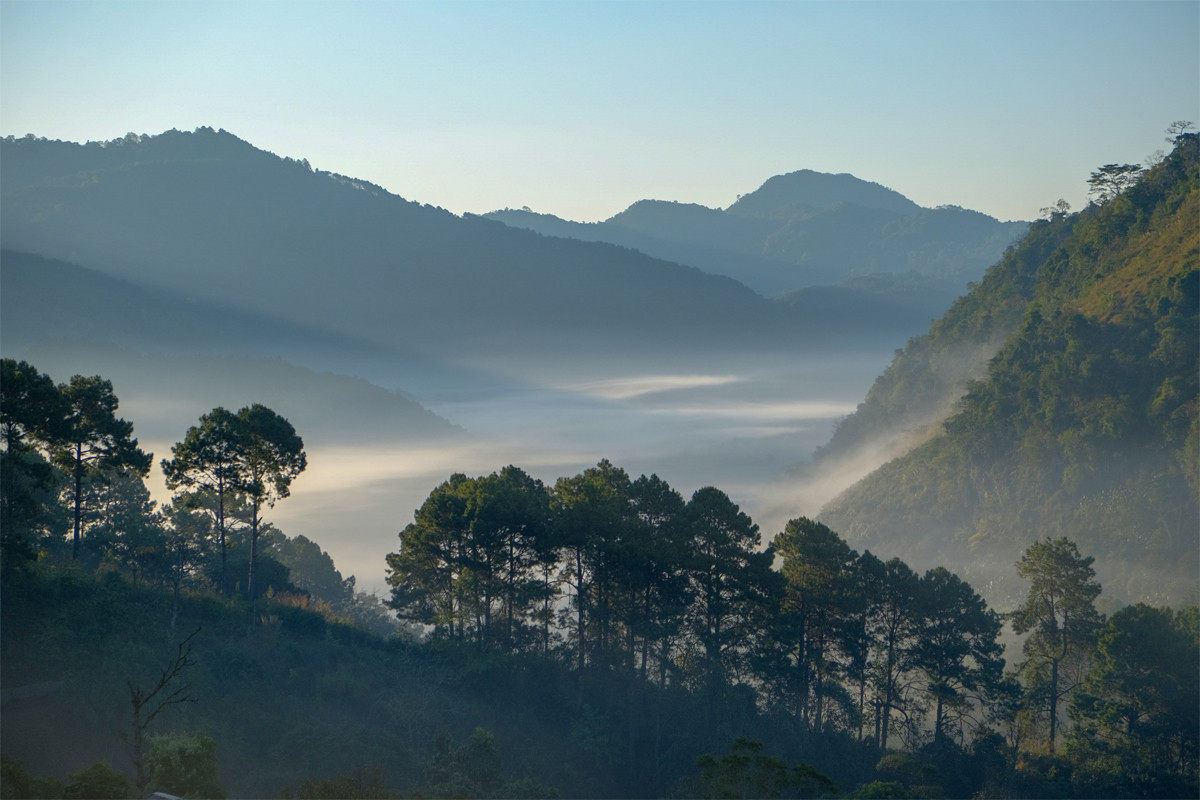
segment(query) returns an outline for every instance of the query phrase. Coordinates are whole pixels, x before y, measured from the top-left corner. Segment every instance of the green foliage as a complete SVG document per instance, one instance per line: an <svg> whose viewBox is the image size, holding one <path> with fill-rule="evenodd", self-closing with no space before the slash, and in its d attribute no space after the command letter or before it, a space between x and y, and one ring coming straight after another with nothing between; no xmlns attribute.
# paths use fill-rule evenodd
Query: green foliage
<svg viewBox="0 0 1200 800"><path fill-rule="evenodd" d="M138 448L131 423L115 416L118 403L111 382L99 376L87 377L76 375L66 384L59 387L66 405L65 431L61 437L49 443L52 458L72 479L70 494L74 511L72 558L78 559L83 528L85 478L98 477L114 470L127 469L142 477L148 473L152 457Z"/></svg>
<svg viewBox="0 0 1200 800"><path fill-rule="evenodd" d="M62 782L52 778L35 778L28 773L21 764L4 754L0 754L0 796L7 798L21 798L46 799L63 797L65 787Z"/></svg>
<svg viewBox="0 0 1200 800"><path fill-rule="evenodd" d="M906 800L914 797L902 783L895 781L873 781L858 788L848 797L869 800L880 799Z"/></svg>
<svg viewBox="0 0 1200 800"><path fill-rule="evenodd" d="M183 440L172 446L172 459L165 459L160 463L169 489L185 489L190 494L180 495L181 507L202 508L212 515L215 524L221 563L220 586L228 592L227 545L229 520L227 512L231 511L236 500L236 471L235 452L237 417L219 406L201 417L198 425L188 429Z"/></svg>
<svg viewBox="0 0 1200 800"><path fill-rule="evenodd" d="M284 791L282 797L300 800L383 800L395 796L385 787L383 766L376 765L368 769L360 769L331 778L313 778L301 782L295 790Z"/></svg>
<svg viewBox="0 0 1200 800"><path fill-rule="evenodd" d="M390 604L402 618L434 626L437 633L451 638L468 638L486 647L510 651L535 640L538 622L547 627L549 620L536 618L536 609L550 598L548 569L553 562L549 527L549 497L543 485L516 467L510 467L479 480L456 475L436 489L416 513L416 520L401 533L401 551L388 555L389 583L393 590Z"/></svg>
<svg viewBox="0 0 1200 800"><path fill-rule="evenodd" d="M922 620L921 633L913 652L915 665L928 679L926 691L935 707L933 736L935 744L943 744L942 740L955 728L961 741L965 731L978 727L981 722L976 715L980 705L989 703L1000 687L1003 667L1003 647L998 641L1001 629L1000 618L968 584L941 566L926 573L921 582L917 596L917 613Z"/></svg>
<svg viewBox="0 0 1200 800"><path fill-rule="evenodd" d="M1142 166L1131 164L1108 164L1093 172L1088 181L1089 187L1089 195L1095 195L1098 203L1109 202L1136 183L1143 170Z"/></svg>
<svg viewBox="0 0 1200 800"><path fill-rule="evenodd" d="M510 797L545 798L558 797L558 791L529 777L513 780L507 778L507 770L497 749L494 734L481 727L477 727L462 746L456 746L447 733L440 733L435 742L435 753L426 770L426 782L418 793L422 796L441 797L505 798Z"/></svg>
<svg viewBox="0 0 1200 800"><path fill-rule="evenodd" d="M149 738L149 748L146 758L146 768L149 774L148 790L162 792L180 797L224 799L225 795L218 782L218 766L215 741L203 732L191 735L156 736Z"/></svg>
<svg viewBox="0 0 1200 800"><path fill-rule="evenodd" d="M288 421L264 405L256 403L232 413L220 407L200 417L200 425L189 428L183 440L172 447L173 458L161 463L169 488L186 490L179 500L186 507L208 509L216 526L220 558L219 583L225 593L229 591L232 580L227 557L231 522L241 509L247 515L248 534L246 594L253 599L265 588L259 575L258 542L264 530L261 510L290 495L290 483L306 468L307 463L302 440Z"/></svg>
<svg viewBox="0 0 1200 800"><path fill-rule="evenodd" d="M1041 712L1047 721L1050 752L1054 753L1060 703L1068 698L1081 681L1095 643L1096 632L1103 619L1093 606L1102 589L1094 579L1093 558L1082 556L1074 543L1064 537L1056 540L1046 539L1031 546L1017 563L1018 574L1031 583L1025 603L1011 615L1013 630L1018 634L1030 634L1023 644L1025 659L1018 667L1031 698L1041 698Z"/></svg>
<svg viewBox="0 0 1200 800"><path fill-rule="evenodd" d="M852 672L855 650L853 617L859 599L853 589L856 555L837 534L824 525L805 518L790 520L773 542L774 551L782 558L781 573L786 582L782 602L783 622L778 633L785 665L781 670L787 678L782 697L797 711L802 724L815 731L823 731L830 720L838 718L834 708L835 703L842 705L843 719L854 714L840 680Z"/></svg>
<svg viewBox="0 0 1200 800"><path fill-rule="evenodd" d="M0 436L4 445L0 457L0 473L5 487L0 500L0 523L5 530L0 539L5 554L20 562L34 557L40 546L51 546L63 510L54 511L53 493L68 499L73 515L72 558L78 559L85 528L103 540L104 531L94 531L97 522L108 522L111 530L113 513L121 504L104 495L113 481L128 486L127 478L138 483L148 470L151 457L140 450L132 433L134 425L115 416L118 402L110 382L98 376L87 378L78 375L59 387L29 364L4 358L0 363ZM132 520L138 524L145 516L145 507L133 509ZM103 550L104 541L97 541L95 551Z"/></svg>
<svg viewBox="0 0 1200 800"><path fill-rule="evenodd" d="M1076 765L1075 781L1083 790L1119 796L1191 796L1200 789L1200 630L1196 625L1200 614L1194 606L1181 612L1138 604L1116 611L1099 633L1094 665L1072 701L1070 711L1076 726L1069 734L1068 755Z"/></svg>
<svg viewBox="0 0 1200 800"><path fill-rule="evenodd" d="M41 543L57 527L54 512L60 479L46 457L49 444L65 433L66 408L63 396L50 378L26 362L6 358L0 360L0 458L0 483L5 489L0 495L0 553L6 568L34 558Z"/></svg>
<svg viewBox="0 0 1200 800"><path fill-rule="evenodd" d="M822 511L822 520L842 531L853 544L881 549L902 542L909 556L938 562L992 585L991 595L1015 603L1024 590L1005 567L1048 531L1070 538L1096 557L1101 576L1116 599L1183 600L1194 587L1198 552L1193 524L1197 504L1200 396L1200 233L1193 222L1200 216L1200 138L1184 134L1172 154L1116 198L1073 215L1035 223L1026 238L933 328L928 338L912 342L871 392L881 397L896 388L896 402L867 401L860 419L842 427L862 429L857 443L867 442L881 430L867 425L906 408L933 410L923 388L933 384L935 372L921 365L966 351L980 353L978 333L989 330L1004 336L985 373L964 369L951 373L975 378L943 430L854 486ZM897 379L911 374L908 387Z"/></svg>
<svg viewBox="0 0 1200 800"><path fill-rule="evenodd" d="M779 575L770 569L775 555L770 547L761 552L757 549L761 539L757 526L720 490L710 487L696 491L687 507L686 517L692 538L691 545L694 560L686 572L694 599L685 623L685 630L699 648L701 655L699 674L707 687L716 686L743 671L747 652L757 638L780 589Z"/></svg>
<svg viewBox="0 0 1200 800"><path fill-rule="evenodd" d="M102 798L113 798L122 800L130 796L130 786L127 778L121 773L104 763L97 763L72 775L63 792L63 797L67 800L98 800Z"/></svg>
<svg viewBox="0 0 1200 800"><path fill-rule="evenodd" d="M700 772L697 796L708 798L831 797L837 794L836 787L830 779L818 772L809 764L799 764L790 770L782 759L764 754L764 744L760 741L740 736L730 745L728 753L719 758L706 754L696 760Z"/></svg>

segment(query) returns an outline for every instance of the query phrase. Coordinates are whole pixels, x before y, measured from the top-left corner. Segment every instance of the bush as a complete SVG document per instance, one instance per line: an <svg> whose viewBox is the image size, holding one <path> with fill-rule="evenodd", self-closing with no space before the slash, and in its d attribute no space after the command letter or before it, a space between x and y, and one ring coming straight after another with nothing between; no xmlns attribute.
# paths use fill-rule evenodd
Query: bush
<svg viewBox="0 0 1200 800"><path fill-rule="evenodd" d="M111 798L122 800L130 795L130 784L125 775L102 763L97 763L71 776L71 780L66 787L62 796L68 800L107 800Z"/></svg>
<svg viewBox="0 0 1200 800"><path fill-rule="evenodd" d="M223 799L225 794L218 784L217 775L216 745L211 737L203 733L193 735L159 736L151 738L146 764L150 777L150 789L180 796Z"/></svg>

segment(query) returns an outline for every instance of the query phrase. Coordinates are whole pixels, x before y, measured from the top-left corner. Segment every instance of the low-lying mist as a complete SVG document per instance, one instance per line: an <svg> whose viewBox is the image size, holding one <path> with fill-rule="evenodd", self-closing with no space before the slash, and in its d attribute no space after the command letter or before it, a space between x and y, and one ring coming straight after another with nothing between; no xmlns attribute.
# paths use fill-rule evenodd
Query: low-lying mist
<svg viewBox="0 0 1200 800"><path fill-rule="evenodd" d="M795 515L814 516L821 505L863 472L798 476L797 468L828 440L838 420L853 411L892 356L891 351L691 353L679 357L646 354L530 355L500 359L469 358L421 373L387 360L342 365L372 380L342 374L320 354L289 353L289 361L246 357L154 354L78 343L38 346L15 354L64 383L75 373L109 378L120 401L119 415L132 422L141 447L155 455L147 485L159 503L171 499L158 465L199 417L219 405L234 410L259 401L289 419L305 442L309 466L266 518L289 536L305 535L330 553L343 576L355 575L360 589L381 590L385 585L385 555L398 547L397 536L432 490L453 474L485 475L512 463L550 485L607 459L632 475L656 474L686 497L705 485L722 489L758 523L767 541Z"/></svg>
<svg viewBox="0 0 1200 800"><path fill-rule="evenodd" d="M605 457L634 476L657 474L686 497L704 486L716 486L731 496L760 526L767 540L792 516L815 513L819 506L789 472L827 440L840 417L852 412L891 354L882 352L833 357L828 355L714 360L708 372L670 372L631 362L629 372L621 375L612 362L601 365L505 362L487 365L503 381L489 381L477 392L456 391L440 398L435 390L414 399L466 431L464 436L414 444L381 436L377 443L342 446L323 438L308 447L309 468L293 485L292 496L271 512L271 520L289 535L304 534L328 550L343 573L356 575L360 587L370 590L384 587L384 555L398 547L397 535L432 490L455 472L481 476L513 463L548 484L578 473Z"/></svg>

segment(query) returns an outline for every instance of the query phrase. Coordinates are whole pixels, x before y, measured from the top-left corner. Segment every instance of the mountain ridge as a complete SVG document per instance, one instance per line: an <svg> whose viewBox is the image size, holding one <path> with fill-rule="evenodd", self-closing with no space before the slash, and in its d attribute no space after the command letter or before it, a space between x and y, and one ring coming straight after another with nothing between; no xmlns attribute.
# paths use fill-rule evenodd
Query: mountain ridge
<svg viewBox="0 0 1200 800"><path fill-rule="evenodd" d="M578 223L524 209L496 210L483 216L548 235L608 242L641 250L650 255L690 264L715 274L729 275L765 296L774 297L812 286L841 284L849 279L886 273L909 272L959 280L960 290L941 300L945 309L969 281L977 279L1027 226L1025 222L1001 222L981 213L953 206L925 209L895 191L846 173L832 174L803 170L773 177L723 210L692 203L642 199L600 223Z"/></svg>
<svg viewBox="0 0 1200 800"><path fill-rule="evenodd" d="M154 137L134 137L104 146L8 138L2 141L4 164L2 232L6 247L75 263L122 278L223 302L249 313L266 307L282 318L386 345L401 343L430 352L495 351L497 346L554 347L585 346L589 337L602 331L650 346L677 347L689 342L716 344L726 339L770 341L797 331L787 315L734 280L607 245L544 238L471 215L461 217L387 193L368 182L312 171L307 164L259 150L230 134L200 128L193 134L170 132Z"/></svg>

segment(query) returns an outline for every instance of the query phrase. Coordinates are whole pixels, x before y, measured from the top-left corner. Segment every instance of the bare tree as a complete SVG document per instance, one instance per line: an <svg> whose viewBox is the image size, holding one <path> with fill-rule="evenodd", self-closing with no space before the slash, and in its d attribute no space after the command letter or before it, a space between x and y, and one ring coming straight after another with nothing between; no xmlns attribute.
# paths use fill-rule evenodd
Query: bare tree
<svg viewBox="0 0 1200 800"><path fill-rule="evenodd" d="M176 684L184 672L195 664L192 654L191 640L201 631L199 627L178 645L175 658L163 668L153 688L147 690L128 682L133 713L132 732L132 746L138 796L144 796L149 780L144 768L145 735L148 728L157 716L169 706L186 703L195 703L198 699L190 694L192 686L190 682Z"/></svg>
<svg viewBox="0 0 1200 800"><path fill-rule="evenodd" d="M1184 134L1194 126L1194 122L1186 120L1176 120L1169 124L1165 132L1167 133L1165 141L1169 144L1174 144L1179 136Z"/></svg>
<svg viewBox="0 0 1200 800"><path fill-rule="evenodd" d="M1044 219L1053 220L1063 217L1070 211L1071 206L1066 200L1061 198L1053 205L1041 208L1038 216Z"/></svg>

